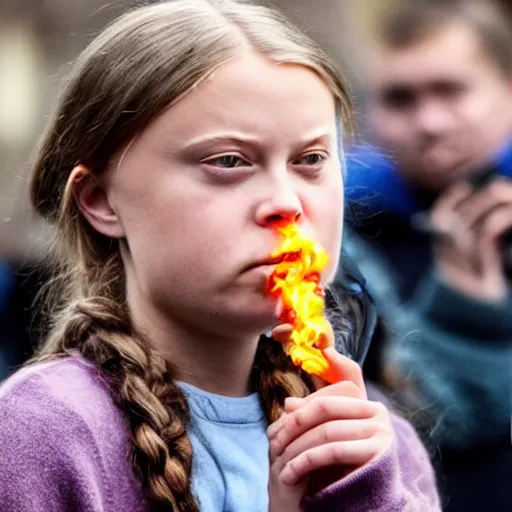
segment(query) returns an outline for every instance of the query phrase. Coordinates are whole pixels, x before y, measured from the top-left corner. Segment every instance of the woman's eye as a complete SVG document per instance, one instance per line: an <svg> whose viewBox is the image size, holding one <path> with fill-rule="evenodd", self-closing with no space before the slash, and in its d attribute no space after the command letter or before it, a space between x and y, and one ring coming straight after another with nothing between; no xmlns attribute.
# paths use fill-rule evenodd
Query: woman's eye
<svg viewBox="0 0 512 512"><path fill-rule="evenodd" d="M225 155L217 157L202 161L203 163L217 167L230 169L239 167L249 165L247 162L240 157L235 155Z"/></svg>
<svg viewBox="0 0 512 512"><path fill-rule="evenodd" d="M319 153L311 153L301 157L294 161L294 164L298 165L317 166L321 165L326 159L326 157Z"/></svg>

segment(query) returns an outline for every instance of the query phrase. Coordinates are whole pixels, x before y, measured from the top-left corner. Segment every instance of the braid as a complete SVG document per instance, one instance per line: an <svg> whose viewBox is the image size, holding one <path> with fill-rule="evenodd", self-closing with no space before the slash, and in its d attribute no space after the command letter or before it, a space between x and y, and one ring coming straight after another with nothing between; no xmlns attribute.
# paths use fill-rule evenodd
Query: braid
<svg viewBox="0 0 512 512"><path fill-rule="evenodd" d="M313 389L313 385L309 376L293 364L291 359L284 351L281 345L270 338L262 336L259 343L252 375L253 386L258 391L268 424L277 420L284 411L284 401L288 396L303 397L309 394Z"/></svg>
<svg viewBox="0 0 512 512"><path fill-rule="evenodd" d="M108 299L97 297L73 302L64 312L62 320L39 355L39 361L78 352L98 367L110 386L114 399L127 418L132 435L131 458L136 472L143 483L151 511L199 512L199 508L191 492L191 474L192 448L187 433L189 418L189 408L184 394L172 379L172 369L141 337L132 331L128 314L125 308Z"/></svg>

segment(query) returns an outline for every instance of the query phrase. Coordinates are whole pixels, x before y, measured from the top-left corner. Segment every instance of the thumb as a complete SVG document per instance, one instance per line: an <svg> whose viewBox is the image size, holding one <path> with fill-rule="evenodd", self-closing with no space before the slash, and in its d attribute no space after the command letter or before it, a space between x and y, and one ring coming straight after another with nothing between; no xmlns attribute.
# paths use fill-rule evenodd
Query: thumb
<svg viewBox="0 0 512 512"><path fill-rule="evenodd" d="M361 367L356 362L345 356L339 353L333 348L328 348L323 351L323 354L329 364L328 370L320 377L315 377L314 380L318 390L330 384L334 384L343 381L351 381L366 395L366 388Z"/></svg>
<svg viewBox="0 0 512 512"><path fill-rule="evenodd" d="M284 323L277 326L271 331L272 338L276 341L283 345L290 342L290 338L294 328L293 324L288 323Z"/></svg>

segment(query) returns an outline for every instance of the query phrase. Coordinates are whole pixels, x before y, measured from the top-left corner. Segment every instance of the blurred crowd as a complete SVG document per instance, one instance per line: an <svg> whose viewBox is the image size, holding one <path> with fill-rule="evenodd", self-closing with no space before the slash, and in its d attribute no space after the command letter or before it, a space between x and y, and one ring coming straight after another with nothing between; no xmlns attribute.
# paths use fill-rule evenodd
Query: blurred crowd
<svg viewBox="0 0 512 512"><path fill-rule="evenodd" d="M506 1L480 0L273 0L275 4L322 43L336 59L351 83L358 114L356 136L349 136L345 176L346 226L342 257L354 260L365 278L379 314L377 330L365 363L365 374L416 427L433 458L446 511L512 511L512 303L510 282L512 275L512 18ZM38 295L51 272L43 262L46 243L52 236L28 211L24 175L47 112L59 89L59 81L66 64L104 23L135 2L96 0L0 0L0 107L0 380L25 361L46 331L44 312L37 313Z"/></svg>

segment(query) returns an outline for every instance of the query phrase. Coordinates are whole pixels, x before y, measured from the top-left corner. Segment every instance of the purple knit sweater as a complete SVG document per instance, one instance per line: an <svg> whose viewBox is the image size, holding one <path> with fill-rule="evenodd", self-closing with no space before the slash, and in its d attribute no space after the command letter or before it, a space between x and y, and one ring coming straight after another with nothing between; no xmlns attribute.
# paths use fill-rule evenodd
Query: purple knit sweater
<svg viewBox="0 0 512 512"><path fill-rule="evenodd" d="M107 388L95 369L78 356L50 363L38 364L20 371L0 386L0 512L148 512L140 485L133 472L127 457L129 434L125 420L112 401ZM397 440L396 445L376 462L352 474L304 502L303 510L309 512L318 511L427 512L440 510L433 472L424 449L410 425L398 417L393 417Z"/></svg>

